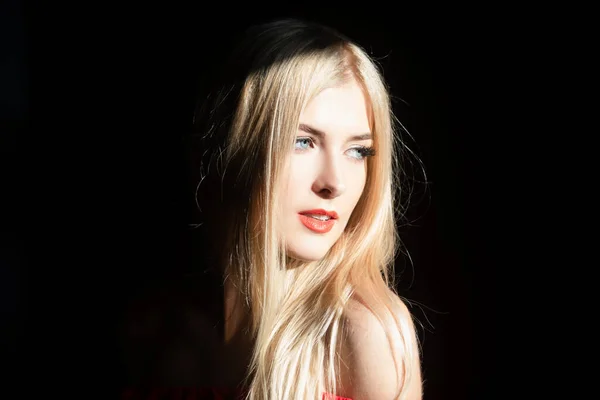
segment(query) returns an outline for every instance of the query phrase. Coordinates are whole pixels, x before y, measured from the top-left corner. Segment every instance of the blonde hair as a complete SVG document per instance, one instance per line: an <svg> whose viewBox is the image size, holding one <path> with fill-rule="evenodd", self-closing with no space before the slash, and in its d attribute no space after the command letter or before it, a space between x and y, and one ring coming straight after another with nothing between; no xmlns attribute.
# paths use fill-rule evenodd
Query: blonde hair
<svg viewBox="0 0 600 400"><path fill-rule="evenodd" d="M320 399L323 392L336 393L339 382L339 349L344 327L344 309L354 295L364 295L381 303L371 309L382 322L392 318L403 339L396 365L400 383L398 398L404 399L411 380L419 377L410 360L415 359L416 337L410 317L393 312L399 299L394 290L393 267L398 245L395 205L399 204L395 189L399 187L399 142L387 88L376 64L361 47L334 31L319 25L292 20L281 20L254 27L246 33L226 73L227 78L216 95L205 104L206 122L202 127L206 146L212 151L205 154L203 175L218 185L220 191L217 202L208 207L220 207L219 217L226 216L219 235L215 235L225 276L239 289L249 313L254 348L245 383L248 388L247 400ZM340 85L354 78L363 88L372 109L372 129L377 155L369 159L365 189L342 235L321 261L304 262L287 258L285 240L275 229L281 202L281 183L296 135L300 113L312 99L324 89Z"/></svg>

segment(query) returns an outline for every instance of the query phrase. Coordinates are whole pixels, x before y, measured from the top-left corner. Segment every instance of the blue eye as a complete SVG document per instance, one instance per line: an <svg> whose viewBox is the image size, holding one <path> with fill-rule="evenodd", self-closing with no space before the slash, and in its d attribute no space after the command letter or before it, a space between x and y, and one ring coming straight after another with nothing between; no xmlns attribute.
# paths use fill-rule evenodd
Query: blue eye
<svg viewBox="0 0 600 400"><path fill-rule="evenodd" d="M348 151L352 152L356 155L351 155L351 157L355 158L358 160L362 160L366 158L367 157L373 156L375 155L375 151L373 147L367 147L362 146L358 147L355 147L348 150Z"/></svg>
<svg viewBox="0 0 600 400"><path fill-rule="evenodd" d="M295 148L297 150L306 150L310 147L312 143L312 139L308 138L298 138L296 139Z"/></svg>

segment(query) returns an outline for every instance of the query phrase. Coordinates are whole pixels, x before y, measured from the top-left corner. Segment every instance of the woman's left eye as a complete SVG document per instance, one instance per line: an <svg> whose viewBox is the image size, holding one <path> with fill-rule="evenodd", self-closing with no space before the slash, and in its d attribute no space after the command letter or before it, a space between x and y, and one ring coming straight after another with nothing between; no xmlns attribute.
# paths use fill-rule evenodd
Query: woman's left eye
<svg viewBox="0 0 600 400"><path fill-rule="evenodd" d="M361 160L371 156L375 155L375 149L371 147L367 147L361 146L359 147L354 147L348 150L351 154L351 157Z"/></svg>

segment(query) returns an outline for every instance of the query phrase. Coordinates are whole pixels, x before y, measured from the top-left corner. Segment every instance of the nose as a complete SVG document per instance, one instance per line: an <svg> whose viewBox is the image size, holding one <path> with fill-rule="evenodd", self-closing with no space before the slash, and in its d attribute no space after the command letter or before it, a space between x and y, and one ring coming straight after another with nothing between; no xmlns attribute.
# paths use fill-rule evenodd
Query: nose
<svg viewBox="0 0 600 400"><path fill-rule="evenodd" d="M319 168L318 174L312 186L312 190L322 198L331 199L341 196L345 192L346 188L342 169L340 164L340 160L336 160L337 157L329 156L324 159Z"/></svg>

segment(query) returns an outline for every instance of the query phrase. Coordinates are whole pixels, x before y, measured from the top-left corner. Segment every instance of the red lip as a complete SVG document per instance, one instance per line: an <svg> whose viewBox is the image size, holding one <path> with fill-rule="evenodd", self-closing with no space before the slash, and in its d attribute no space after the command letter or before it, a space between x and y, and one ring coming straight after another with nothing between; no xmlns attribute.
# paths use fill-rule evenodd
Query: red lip
<svg viewBox="0 0 600 400"><path fill-rule="evenodd" d="M325 234L329 232L334 226L336 220L332 218L326 221L322 221L310 216L299 214L299 218L303 225L307 228L316 233Z"/></svg>
<svg viewBox="0 0 600 400"><path fill-rule="evenodd" d="M330 217L332 219L338 219L338 214L334 211L329 211L322 209L315 209L313 210L309 210L300 212L299 214L303 215L307 214L322 215L326 215Z"/></svg>

